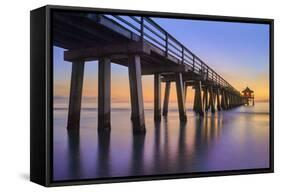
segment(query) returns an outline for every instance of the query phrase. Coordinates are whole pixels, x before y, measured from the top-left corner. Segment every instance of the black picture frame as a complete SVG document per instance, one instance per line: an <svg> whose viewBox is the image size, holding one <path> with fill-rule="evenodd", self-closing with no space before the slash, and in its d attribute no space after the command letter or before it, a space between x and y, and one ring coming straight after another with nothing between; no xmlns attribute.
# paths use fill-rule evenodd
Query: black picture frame
<svg viewBox="0 0 281 192"><path fill-rule="evenodd" d="M104 9L96 8L47 5L46 6L30 11L30 72L30 88L31 86L30 94L30 180L41 185L46 186L78 185L83 184L122 182L152 180L202 177L246 174L269 173L274 173L274 76L274 19L269 19L221 16L188 14L177 13L155 12L132 10ZM228 171L218 171L194 173L160 175L142 176L116 177L108 179L90 179L56 182L52 180L52 149L53 97L53 81L52 50L52 32L51 28L52 14L54 10L66 11L93 12L111 14L120 14L146 16L151 16L175 18L181 18L197 20L218 21L269 24L270 26L270 115L270 167L265 169L234 170Z"/></svg>

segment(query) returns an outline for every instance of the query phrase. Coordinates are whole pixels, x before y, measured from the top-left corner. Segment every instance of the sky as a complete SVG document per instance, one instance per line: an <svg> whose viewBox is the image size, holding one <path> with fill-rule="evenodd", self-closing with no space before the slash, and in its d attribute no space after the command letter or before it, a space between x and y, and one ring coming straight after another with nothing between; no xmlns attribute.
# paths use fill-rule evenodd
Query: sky
<svg viewBox="0 0 281 192"><path fill-rule="evenodd" d="M256 100L261 100L265 101L269 99L269 25L263 24L255 24L227 22L203 21L176 19L153 18L157 23L203 60L208 65L221 75L227 81L238 90L241 91L248 85L254 92ZM71 72L71 63L63 60L63 49L54 46L54 94L55 98L61 98L68 97L69 91ZM111 81L111 96L113 102L129 102L130 98L129 91L128 71L126 67L116 64L112 64L111 70L112 74ZM83 98L91 98L95 99L97 96L98 78L98 66L96 61L86 62L85 67L83 94ZM153 75L148 76L142 76L144 102L153 102ZM176 101L176 96L175 85L172 84L170 101ZM187 96L187 100L190 101L193 99L193 90L189 87ZM164 83L162 86L162 99L164 94Z"/></svg>

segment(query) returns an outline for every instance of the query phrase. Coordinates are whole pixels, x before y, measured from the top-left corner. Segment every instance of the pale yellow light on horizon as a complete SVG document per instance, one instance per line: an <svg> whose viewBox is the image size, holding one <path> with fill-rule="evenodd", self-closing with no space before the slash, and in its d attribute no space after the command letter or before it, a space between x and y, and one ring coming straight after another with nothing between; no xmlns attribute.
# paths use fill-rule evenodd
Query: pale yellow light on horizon
<svg viewBox="0 0 281 192"><path fill-rule="evenodd" d="M246 75L245 75L238 77L235 76L235 72L231 73L224 73L224 76L230 84L234 87L239 91L240 91L244 90L247 86L252 90L254 91L255 100L266 101L270 100L269 99L269 91L270 93L269 84L269 74L265 72L263 73L258 74L253 78L254 77L249 77Z"/></svg>
<svg viewBox="0 0 281 192"><path fill-rule="evenodd" d="M253 79L248 77L238 78L232 73L225 73L225 77L230 84L234 86L237 90L241 91L248 86L254 91L256 101L257 100L269 100L269 78L267 74L261 74L257 76ZM111 84L111 96L115 101L130 102L130 97L129 82L128 77L112 77ZM143 98L145 102L153 102L154 98L154 91L153 76L152 75L148 76L142 76L143 92ZM97 97L98 91L98 85L97 78L87 78L84 80L83 91L83 96L90 97ZM54 84L54 96L62 96L69 97L70 80L66 80L64 81L56 81ZM170 102L176 102L177 100L176 90L175 83L172 83L171 86L170 98ZM193 102L194 91L190 86L187 91L187 101ZM162 101L164 97L165 85L163 82L161 85Z"/></svg>

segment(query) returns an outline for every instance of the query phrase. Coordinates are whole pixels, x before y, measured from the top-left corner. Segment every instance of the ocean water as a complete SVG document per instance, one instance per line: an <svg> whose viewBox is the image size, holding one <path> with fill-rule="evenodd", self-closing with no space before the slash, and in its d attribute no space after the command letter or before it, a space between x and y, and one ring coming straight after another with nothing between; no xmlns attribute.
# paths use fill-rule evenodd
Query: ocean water
<svg viewBox="0 0 281 192"><path fill-rule="evenodd" d="M199 117L191 110L192 104L188 102L187 111L187 123L180 123L177 109L175 104L171 104L167 119L162 117L161 123L155 123L153 119L153 112L152 103L145 103L145 112L146 134L134 136L132 132L129 103L113 103L111 114L111 134L99 136L97 133L97 112L95 103L89 103L82 106L80 131L75 133L69 133L66 128L67 118L67 106L58 101L54 107L53 144L53 179L56 181L88 179L114 177L147 175L170 174L181 173L247 169L262 168L269 168L269 106L267 102L256 102L254 106L242 106L234 109L213 114L209 112L203 117Z"/></svg>

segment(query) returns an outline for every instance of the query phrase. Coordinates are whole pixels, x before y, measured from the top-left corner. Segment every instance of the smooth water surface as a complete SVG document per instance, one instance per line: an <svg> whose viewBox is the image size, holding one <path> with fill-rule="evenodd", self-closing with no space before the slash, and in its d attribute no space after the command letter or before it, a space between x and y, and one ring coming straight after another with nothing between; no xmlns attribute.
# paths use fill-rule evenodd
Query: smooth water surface
<svg viewBox="0 0 281 192"><path fill-rule="evenodd" d="M131 126L129 105L112 104L111 121L111 134L99 136L97 133L97 111L95 106L83 107L81 114L80 133L69 133L66 128L67 118L67 108L56 104L54 112L53 142L53 177L54 181L87 179L94 178L129 176L199 172L226 170L233 170L261 168L269 168L269 116L268 103L258 103L257 101L255 106L243 106L227 111L219 112L214 114L208 113L202 118L196 116L194 112L190 110L186 111L188 120L185 124L179 122L178 113L176 108L171 107L166 118L162 118L161 123L155 123L153 119L153 111L151 107L146 107L145 114L146 127L147 131L145 135L133 136Z"/></svg>

